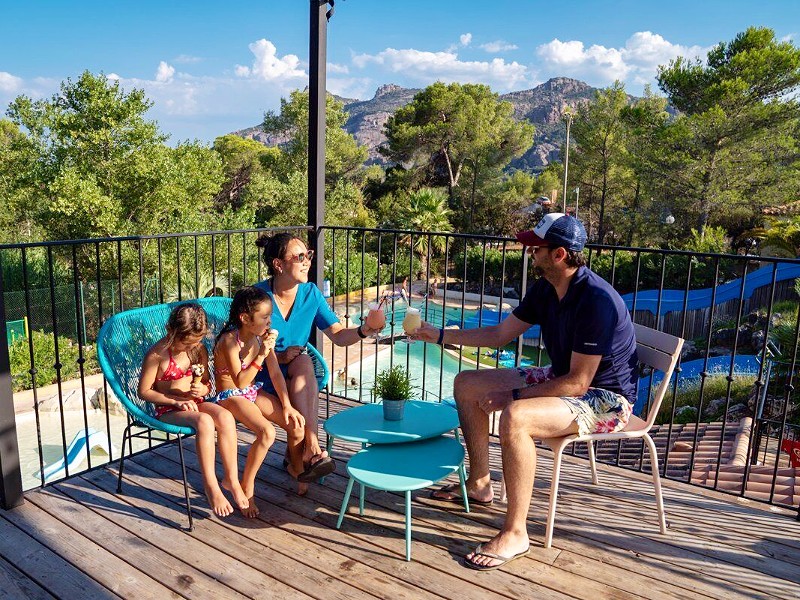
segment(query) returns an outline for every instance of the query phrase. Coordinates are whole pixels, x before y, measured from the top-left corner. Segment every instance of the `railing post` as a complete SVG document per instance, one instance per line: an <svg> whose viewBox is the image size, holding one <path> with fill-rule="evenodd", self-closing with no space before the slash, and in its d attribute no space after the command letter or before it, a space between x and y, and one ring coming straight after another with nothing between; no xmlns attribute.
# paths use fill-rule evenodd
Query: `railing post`
<svg viewBox="0 0 800 600"><path fill-rule="evenodd" d="M0 503L4 509L10 509L23 503L22 482L18 447L10 363L9 349L7 341L6 315L3 290L2 272L0 270L0 473L2 473L2 487L0 487Z"/></svg>

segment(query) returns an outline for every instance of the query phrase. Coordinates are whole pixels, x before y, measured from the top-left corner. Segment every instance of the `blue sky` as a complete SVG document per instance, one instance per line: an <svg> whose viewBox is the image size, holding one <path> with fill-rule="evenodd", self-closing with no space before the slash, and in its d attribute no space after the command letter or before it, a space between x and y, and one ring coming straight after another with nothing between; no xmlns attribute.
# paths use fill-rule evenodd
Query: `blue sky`
<svg viewBox="0 0 800 600"><path fill-rule="evenodd" d="M499 93L530 88L556 76L576 77L601 88L620 78L630 93L639 94L647 82L653 84L656 67L677 56L703 56L709 47L753 25L773 27L779 39L800 40L800 7L797 0L703 0L663 2L639 1L520 1L430 0L422 1L336 0L336 12L328 27L328 90L347 97L366 99L384 82L420 88L437 80L486 83ZM56 94L60 82L87 70L119 79L124 89L143 88L155 103L149 114L176 143L189 138L210 142L218 135L260 123L264 110L277 108L281 97L308 84L308 0L126 1L0 0L0 109L21 93L37 98Z"/></svg>

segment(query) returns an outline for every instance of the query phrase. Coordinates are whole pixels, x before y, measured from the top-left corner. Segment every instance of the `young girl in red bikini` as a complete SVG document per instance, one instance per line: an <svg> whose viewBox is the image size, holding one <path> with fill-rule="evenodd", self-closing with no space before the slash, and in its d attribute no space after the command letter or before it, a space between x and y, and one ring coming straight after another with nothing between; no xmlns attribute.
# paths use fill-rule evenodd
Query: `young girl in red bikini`
<svg viewBox="0 0 800 600"><path fill-rule="evenodd" d="M224 473L223 486L231 492L236 506L244 512L249 508L248 497L242 489L237 477L237 439L235 419L229 411L215 403L204 400L211 390L208 372L208 354L202 341L208 333L207 317L201 306L194 303L186 303L175 307L170 314L166 326L167 335L156 343L145 355L138 391L139 397L156 405L156 417L165 422L194 428L196 432L196 446L206 494L214 513L221 517L231 514L233 509L220 488L215 473L215 429L217 433ZM202 378L193 377L193 367L198 373L202 370Z"/></svg>
<svg viewBox="0 0 800 600"><path fill-rule="evenodd" d="M273 350L277 337L276 330L270 330L272 303L267 293L258 288L248 286L237 291L232 301L229 318L219 335L214 349L215 379L218 393L217 402L228 410L243 424L257 435L249 451L240 484L249 500L249 508L244 515L254 517L259 513L253 498L256 474L275 438L274 423L287 431L287 470L299 483L298 493L305 494L309 479L303 477L302 447L304 438L305 419L290 403L285 381ZM277 395L269 394L261 389L262 383L254 383L256 375L266 367Z"/></svg>

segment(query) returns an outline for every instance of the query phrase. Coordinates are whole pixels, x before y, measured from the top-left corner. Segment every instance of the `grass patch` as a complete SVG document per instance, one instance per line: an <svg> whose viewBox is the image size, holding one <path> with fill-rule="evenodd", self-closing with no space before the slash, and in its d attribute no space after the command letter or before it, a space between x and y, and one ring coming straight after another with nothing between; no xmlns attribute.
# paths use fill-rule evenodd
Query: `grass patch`
<svg viewBox="0 0 800 600"><path fill-rule="evenodd" d="M675 418L674 423L681 424L697 422L697 415L700 399L700 384L699 380L682 386L677 391L675 399ZM720 402L715 410L708 412L708 408L710 403L719 398L726 398L728 383L725 375L714 375L707 378L703 391L703 406L700 421L705 422L719 421L724 417L725 403ZM754 375L734 375L734 380L731 384L729 407L738 404L746 404L756 378ZM663 424L670 421L672 411L671 388L667 392L655 423ZM691 408L680 410L685 407Z"/></svg>

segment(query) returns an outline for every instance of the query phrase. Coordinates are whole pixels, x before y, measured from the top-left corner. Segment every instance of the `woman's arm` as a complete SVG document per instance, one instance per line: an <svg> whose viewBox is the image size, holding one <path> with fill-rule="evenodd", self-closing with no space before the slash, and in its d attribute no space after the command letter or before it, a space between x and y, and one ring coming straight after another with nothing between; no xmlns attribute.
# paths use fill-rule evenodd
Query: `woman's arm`
<svg viewBox="0 0 800 600"><path fill-rule="evenodd" d="M372 329L365 322L356 327L345 328L339 323L335 323L323 331L336 346L347 346L352 345L380 331L380 329Z"/></svg>

